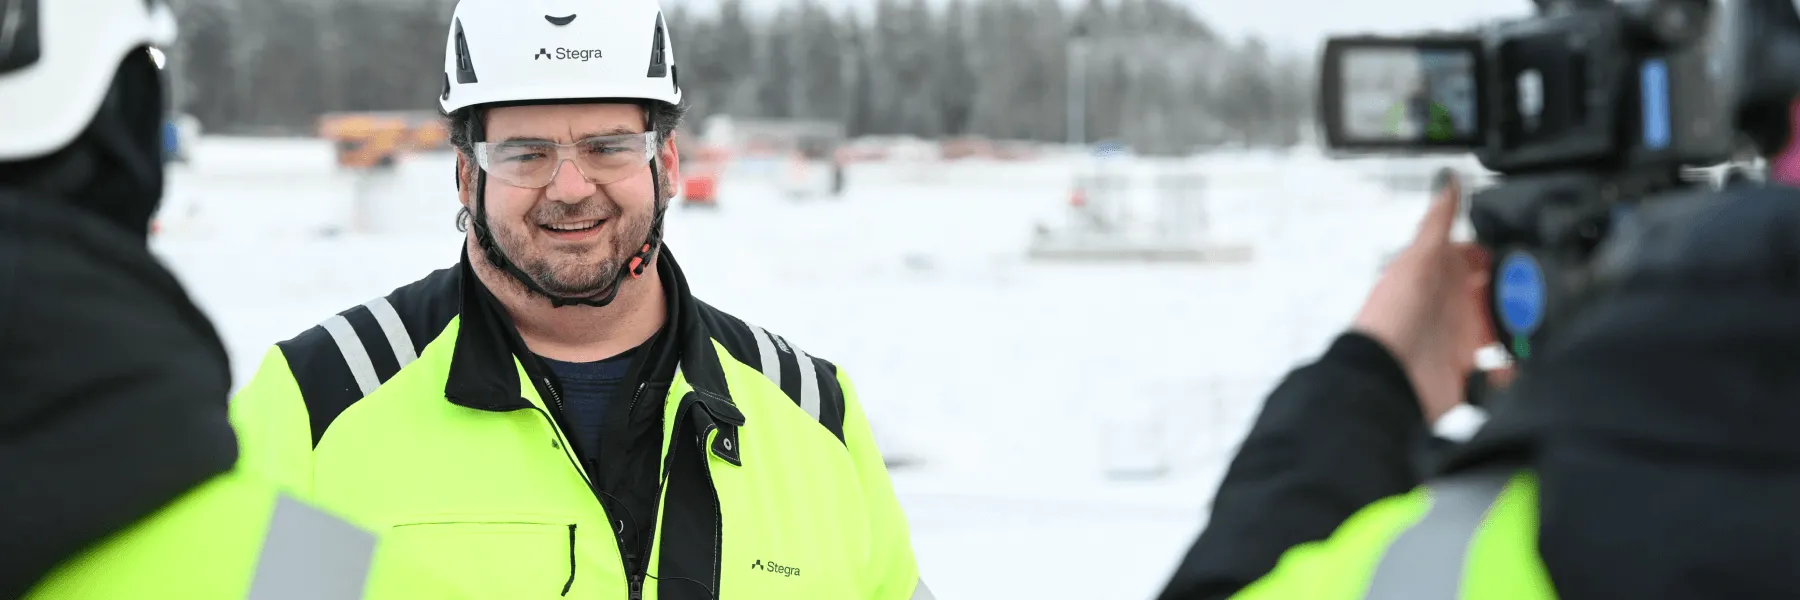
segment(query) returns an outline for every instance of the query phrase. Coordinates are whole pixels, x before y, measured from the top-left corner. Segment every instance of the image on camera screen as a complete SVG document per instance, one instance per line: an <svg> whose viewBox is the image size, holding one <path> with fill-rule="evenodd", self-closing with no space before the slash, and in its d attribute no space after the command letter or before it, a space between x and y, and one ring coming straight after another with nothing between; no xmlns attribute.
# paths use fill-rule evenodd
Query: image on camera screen
<svg viewBox="0 0 1800 600"><path fill-rule="evenodd" d="M1479 136L1476 130L1476 86L1475 61L1469 50L1444 48L1364 47L1349 50L1343 55L1340 72L1343 95L1340 106L1344 134L1354 141L1436 143L1473 141Z"/></svg>

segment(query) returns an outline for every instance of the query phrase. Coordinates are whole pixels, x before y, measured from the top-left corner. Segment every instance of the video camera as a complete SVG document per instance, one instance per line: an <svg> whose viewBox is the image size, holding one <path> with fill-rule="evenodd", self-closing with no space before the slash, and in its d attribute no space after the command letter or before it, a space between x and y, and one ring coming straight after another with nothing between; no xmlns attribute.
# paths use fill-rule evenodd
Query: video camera
<svg viewBox="0 0 1800 600"><path fill-rule="evenodd" d="M1327 40L1321 68L1320 118L1329 148L1340 151L1416 154L1473 152L1484 167L1498 174L1498 185L1473 193L1468 211L1478 241L1495 255L1491 319L1505 346L1517 359L1527 359L1547 328L1568 317L1595 288L1590 259L1604 236L1640 202L1699 187L1702 183L1683 176L1683 168L1721 164L1748 150L1767 156L1787 141L1790 103L1800 88L1800 0L1536 0L1536 17L1487 26L1469 33L1415 37L1338 37Z"/></svg>

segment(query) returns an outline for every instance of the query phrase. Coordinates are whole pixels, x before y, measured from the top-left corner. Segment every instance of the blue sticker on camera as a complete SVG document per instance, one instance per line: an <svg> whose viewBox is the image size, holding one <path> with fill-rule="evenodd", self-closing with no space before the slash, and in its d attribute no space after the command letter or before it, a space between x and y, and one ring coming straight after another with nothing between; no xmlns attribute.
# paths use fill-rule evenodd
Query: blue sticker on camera
<svg viewBox="0 0 1800 600"><path fill-rule="evenodd" d="M1652 150L1661 150L1667 148L1671 141L1670 84L1667 63L1661 59L1649 59L1642 65L1640 75L1642 116L1643 122L1643 142L1645 147Z"/></svg>
<svg viewBox="0 0 1800 600"><path fill-rule="evenodd" d="M1547 287L1544 273L1538 262L1530 254L1516 251L1507 255L1497 274L1494 291L1498 315L1507 332L1516 336L1529 336L1543 323L1545 313Z"/></svg>

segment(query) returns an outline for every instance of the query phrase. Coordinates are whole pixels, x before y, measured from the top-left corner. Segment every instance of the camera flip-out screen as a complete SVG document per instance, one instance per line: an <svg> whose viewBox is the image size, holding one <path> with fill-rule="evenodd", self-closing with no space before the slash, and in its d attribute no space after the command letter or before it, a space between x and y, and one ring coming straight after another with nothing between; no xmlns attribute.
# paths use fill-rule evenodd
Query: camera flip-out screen
<svg viewBox="0 0 1800 600"><path fill-rule="evenodd" d="M1322 114L1330 147L1345 149L1437 149L1465 151L1481 145L1483 138L1480 44L1474 40L1431 38L1358 38L1330 40L1326 48L1321 90Z"/></svg>

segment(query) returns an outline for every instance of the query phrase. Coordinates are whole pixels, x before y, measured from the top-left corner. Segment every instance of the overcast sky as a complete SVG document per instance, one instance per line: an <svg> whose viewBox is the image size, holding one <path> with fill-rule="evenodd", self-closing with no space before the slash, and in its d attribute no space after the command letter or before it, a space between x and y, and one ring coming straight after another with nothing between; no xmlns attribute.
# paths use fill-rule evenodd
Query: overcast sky
<svg viewBox="0 0 1800 600"><path fill-rule="evenodd" d="M1477 21L1499 17L1525 17L1531 12L1530 0L1183 0L1210 24L1227 36L1240 39L1249 35L1258 35L1279 49L1295 53L1314 54L1326 35L1353 33L1385 33L1398 35L1433 28L1450 29L1461 28ZM743 0L754 10L771 10L790 0ZM717 0L663 0L670 6L714 7ZM838 6L863 8L874 5L874 0L824 0ZM1063 0L1073 6L1084 0ZM947 0L931 0L940 4Z"/></svg>
<svg viewBox="0 0 1800 600"><path fill-rule="evenodd" d="M1429 29L1459 29L1478 21L1498 17L1522 17L1530 15L1530 0L1184 0L1207 22L1228 36L1240 37L1254 34L1285 50L1314 53L1326 36L1356 33L1404 34Z"/></svg>

